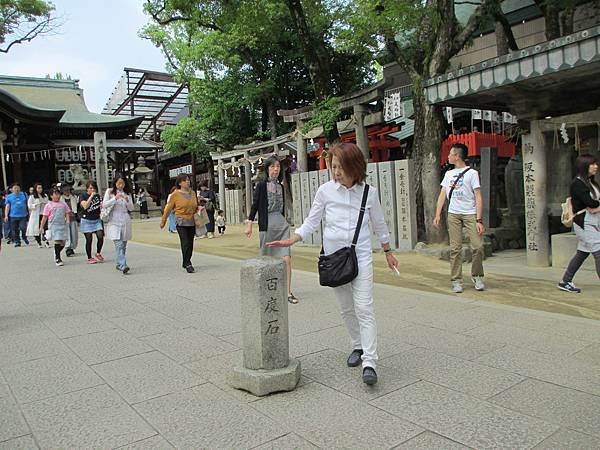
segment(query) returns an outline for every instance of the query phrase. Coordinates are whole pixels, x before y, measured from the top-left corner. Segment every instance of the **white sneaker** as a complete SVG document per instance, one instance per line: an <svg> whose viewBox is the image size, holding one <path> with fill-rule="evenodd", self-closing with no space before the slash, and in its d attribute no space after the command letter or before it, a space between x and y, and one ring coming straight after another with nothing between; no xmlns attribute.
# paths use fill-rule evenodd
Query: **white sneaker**
<svg viewBox="0 0 600 450"><path fill-rule="evenodd" d="M214 238L214 237L213 233L207 233L207 238L210 239Z"/></svg>
<svg viewBox="0 0 600 450"><path fill-rule="evenodd" d="M455 280L453 281L452 282L452 291L455 293L462 293L463 291L462 281Z"/></svg>
<svg viewBox="0 0 600 450"><path fill-rule="evenodd" d="M472 277L472 280L474 284L475 290L480 291L486 290L485 289L484 279L483 276L475 276L477 277Z"/></svg>

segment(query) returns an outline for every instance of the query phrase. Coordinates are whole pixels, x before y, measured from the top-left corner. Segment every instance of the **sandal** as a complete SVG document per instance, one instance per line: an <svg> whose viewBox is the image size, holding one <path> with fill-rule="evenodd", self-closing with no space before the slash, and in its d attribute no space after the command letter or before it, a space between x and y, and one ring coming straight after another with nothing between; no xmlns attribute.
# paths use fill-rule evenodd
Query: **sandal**
<svg viewBox="0 0 600 450"><path fill-rule="evenodd" d="M288 296L288 302L292 304L296 304L298 303L298 299L292 294L294 293L290 293Z"/></svg>

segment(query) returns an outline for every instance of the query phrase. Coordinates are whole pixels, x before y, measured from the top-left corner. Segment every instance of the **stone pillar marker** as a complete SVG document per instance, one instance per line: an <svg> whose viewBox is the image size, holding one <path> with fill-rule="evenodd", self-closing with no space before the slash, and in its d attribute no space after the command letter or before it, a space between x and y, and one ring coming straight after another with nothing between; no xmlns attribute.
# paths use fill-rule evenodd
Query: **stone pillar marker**
<svg viewBox="0 0 600 450"><path fill-rule="evenodd" d="M356 141L357 145L361 150L364 156L367 162L371 158L369 149L368 134L364 121L365 116L368 114L368 109L366 105L358 104L353 106L353 111L355 122L355 129Z"/></svg>
<svg viewBox="0 0 600 450"><path fill-rule="evenodd" d="M498 188L496 180L497 154L497 149L489 147L482 147L480 151L481 153L481 164L480 177L481 191L483 203L483 221L486 228L496 228L498 225L498 219L496 207L496 193Z"/></svg>
<svg viewBox="0 0 600 450"><path fill-rule="evenodd" d="M251 211L253 191L252 190L252 179L251 164L248 160L249 154L248 152L244 152L244 156L245 160L244 165L245 192L246 217Z"/></svg>
<svg viewBox="0 0 600 450"><path fill-rule="evenodd" d="M225 179L225 173L224 169L220 166L222 162L222 159L218 159L217 162L218 167L219 199L219 209L226 211L226 200ZM225 212L227 220L229 220L229 218Z"/></svg>
<svg viewBox="0 0 600 450"><path fill-rule="evenodd" d="M96 171L96 180L99 194L104 196L104 192L108 189L108 174L107 157L106 132L94 132L95 161Z"/></svg>
<svg viewBox="0 0 600 450"><path fill-rule="evenodd" d="M548 218L547 213L547 174L545 141L539 125L539 121L533 120L530 124L530 133L522 135L523 172L525 199L525 215L527 254L527 266L546 267L550 265Z"/></svg>
<svg viewBox="0 0 600 450"><path fill-rule="evenodd" d="M308 165L307 161L308 157L307 153L306 142L302 133L302 129L304 125L303 121L299 120L297 121L296 140L297 166L297 170L300 172L306 172L308 169Z"/></svg>
<svg viewBox="0 0 600 450"><path fill-rule="evenodd" d="M274 392L294 390L300 380L301 366L298 360L289 357L289 340L287 286L284 262L279 258L265 257L243 261L241 268L241 307L243 346L243 367L234 368L231 378L231 383L234 388L245 390L257 396L263 396Z"/></svg>
<svg viewBox="0 0 600 450"><path fill-rule="evenodd" d="M412 160L401 160L395 161L395 178L397 221L397 229L398 249L401 251L412 251L417 242L416 203L416 196L414 187L412 182L413 178L413 165Z"/></svg>

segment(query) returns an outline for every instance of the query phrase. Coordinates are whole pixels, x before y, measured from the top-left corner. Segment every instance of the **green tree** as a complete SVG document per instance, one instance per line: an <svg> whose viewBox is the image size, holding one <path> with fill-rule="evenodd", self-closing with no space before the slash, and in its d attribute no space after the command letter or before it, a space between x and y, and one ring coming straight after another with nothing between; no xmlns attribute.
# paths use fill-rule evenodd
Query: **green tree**
<svg viewBox="0 0 600 450"><path fill-rule="evenodd" d="M440 178L440 150L445 131L445 125L441 108L428 103L424 96L423 82L447 71L450 66L450 61L470 40L484 18L497 7L499 0L482 0L462 26L456 18L454 0L354 0L350 18L353 34L346 39L355 45L369 45L374 53L385 49L411 78L415 126L413 145L410 156L415 162L415 187L417 202L417 223L422 236L430 241L441 241L446 236L444 231L433 227L432 223L434 216Z"/></svg>
<svg viewBox="0 0 600 450"><path fill-rule="evenodd" d="M55 31L59 25L56 18L53 15L55 9L53 3L43 0L0 0L0 53L8 53L11 48L16 45L28 42L39 36L50 34Z"/></svg>

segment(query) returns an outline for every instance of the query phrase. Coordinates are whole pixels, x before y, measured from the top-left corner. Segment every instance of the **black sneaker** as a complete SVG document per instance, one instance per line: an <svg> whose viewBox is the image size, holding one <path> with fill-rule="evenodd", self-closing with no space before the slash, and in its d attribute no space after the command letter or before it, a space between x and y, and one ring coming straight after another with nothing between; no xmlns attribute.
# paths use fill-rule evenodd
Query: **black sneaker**
<svg viewBox="0 0 600 450"><path fill-rule="evenodd" d="M125 266L124 268L123 266L122 273L125 275L129 273L130 269L128 266Z"/></svg>
<svg viewBox="0 0 600 450"><path fill-rule="evenodd" d="M56 266L61 267L59 266L64 266L64 265L63 261L59 258L58 257L55 261Z"/></svg>
<svg viewBox="0 0 600 450"><path fill-rule="evenodd" d="M365 367L363 370L363 376L362 374L363 382L368 385L373 385L377 383L378 379L376 371L371 367Z"/></svg>
<svg viewBox="0 0 600 450"><path fill-rule="evenodd" d="M194 273L195 271L194 267L191 265L190 265L185 268L188 274L189 273Z"/></svg>
<svg viewBox="0 0 600 450"><path fill-rule="evenodd" d="M361 357L363 353L363 349L354 349L348 357L347 362L347 366L350 367L356 367L361 363L362 359Z"/></svg>
<svg viewBox="0 0 600 450"><path fill-rule="evenodd" d="M576 287L573 282L564 282L562 281L558 283L558 288L561 290L572 293L581 293L581 289Z"/></svg>
<svg viewBox="0 0 600 450"><path fill-rule="evenodd" d="M75 253L73 249L67 249L66 252L66 256L68 257L72 257L76 254Z"/></svg>

